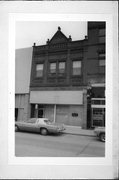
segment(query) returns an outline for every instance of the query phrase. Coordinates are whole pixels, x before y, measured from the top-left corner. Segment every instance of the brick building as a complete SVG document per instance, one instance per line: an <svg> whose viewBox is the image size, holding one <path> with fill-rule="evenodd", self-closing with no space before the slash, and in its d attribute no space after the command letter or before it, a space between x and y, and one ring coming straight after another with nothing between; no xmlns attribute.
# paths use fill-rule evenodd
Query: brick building
<svg viewBox="0 0 119 180"><path fill-rule="evenodd" d="M86 81L88 91L87 94L88 94L87 103L87 127L100 126L105 126L105 36L106 26L105 22L89 22L88 25L88 49L87 54L86 71L87 76L86 77L87 83Z"/></svg>
<svg viewBox="0 0 119 180"><path fill-rule="evenodd" d="M84 40L73 41L71 36L67 37L63 34L59 26L57 31L52 38L47 40L46 45L36 46L34 42L33 50L31 71L30 88L30 117L46 117L51 119L51 120L73 126L80 126L83 128L85 128L97 125L104 126L104 121L105 103L101 104L105 97L105 22L88 22L88 34ZM102 118L103 113L103 120Z"/></svg>

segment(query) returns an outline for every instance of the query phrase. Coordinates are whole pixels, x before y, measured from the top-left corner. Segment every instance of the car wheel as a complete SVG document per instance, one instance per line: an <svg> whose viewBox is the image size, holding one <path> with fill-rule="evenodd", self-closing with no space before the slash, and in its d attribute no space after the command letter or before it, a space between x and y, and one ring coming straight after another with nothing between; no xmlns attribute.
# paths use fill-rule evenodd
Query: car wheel
<svg viewBox="0 0 119 180"><path fill-rule="evenodd" d="M43 128L40 130L41 135L47 135L48 133L47 129Z"/></svg>
<svg viewBox="0 0 119 180"><path fill-rule="evenodd" d="M103 142L105 142L105 133L101 133L100 136L100 140Z"/></svg>
<svg viewBox="0 0 119 180"><path fill-rule="evenodd" d="M15 125L15 132L18 132L19 130L18 126Z"/></svg>

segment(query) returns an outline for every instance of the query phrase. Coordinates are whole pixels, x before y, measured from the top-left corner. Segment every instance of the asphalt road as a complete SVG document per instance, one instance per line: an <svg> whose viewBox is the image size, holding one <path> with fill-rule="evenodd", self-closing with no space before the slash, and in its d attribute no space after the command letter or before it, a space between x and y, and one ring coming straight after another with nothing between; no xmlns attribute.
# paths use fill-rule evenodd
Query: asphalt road
<svg viewBox="0 0 119 180"><path fill-rule="evenodd" d="M16 132L15 135L15 155L18 157L104 157L105 155L105 143L101 142L94 137L87 136L73 135L69 134L51 135L44 136L37 134L20 132Z"/></svg>

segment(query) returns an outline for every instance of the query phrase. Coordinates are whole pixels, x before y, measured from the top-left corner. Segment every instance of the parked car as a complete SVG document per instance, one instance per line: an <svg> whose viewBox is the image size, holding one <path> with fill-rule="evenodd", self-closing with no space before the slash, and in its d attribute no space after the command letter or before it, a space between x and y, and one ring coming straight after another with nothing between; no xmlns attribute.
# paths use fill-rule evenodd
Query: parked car
<svg viewBox="0 0 119 180"><path fill-rule="evenodd" d="M21 131L19 130L23 131L38 132L43 135L47 135L49 133L59 133L64 131L65 129L64 124L55 123L46 118L33 118L29 119L29 120L25 122L26 121L21 121L15 122L15 131Z"/></svg>
<svg viewBox="0 0 119 180"><path fill-rule="evenodd" d="M105 127L96 127L94 130L94 132L99 139L103 142L105 142Z"/></svg>

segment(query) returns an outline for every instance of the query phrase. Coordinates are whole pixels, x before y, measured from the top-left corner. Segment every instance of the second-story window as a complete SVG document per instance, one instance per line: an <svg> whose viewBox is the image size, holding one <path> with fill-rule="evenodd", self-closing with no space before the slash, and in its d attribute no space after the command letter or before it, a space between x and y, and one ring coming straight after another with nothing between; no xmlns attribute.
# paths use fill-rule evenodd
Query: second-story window
<svg viewBox="0 0 119 180"><path fill-rule="evenodd" d="M100 30L99 28L99 43L105 43L105 28L101 28Z"/></svg>
<svg viewBox="0 0 119 180"><path fill-rule="evenodd" d="M65 62L59 62L58 66L58 70L59 74L64 74L65 72Z"/></svg>
<svg viewBox="0 0 119 180"><path fill-rule="evenodd" d="M55 74L56 72L56 62L52 62L51 64L50 62L50 72L51 74Z"/></svg>
<svg viewBox="0 0 119 180"><path fill-rule="evenodd" d="M99 28L99 36L105 36L105 28L101 28L100 30Z"/></svg>
<svg viewBox="0 0 119 180"><path fill-rule="evenodd" d="M99 53L99 65L100 67L105 66L105 53Z"/></svg>
<svg viewBox="0 0 119 180"><path fill-rule="evenodd" d="M105 52L100 52L98 56L99 60L99 73L103 73L104 75L105 71Z"/></svg>
<svg viewBox="0 0 119 180"><path fill-rule="evenodd" d="M99 60L99 66L105 66L105 60L103 59L101 60Z"/></svg>
<svg viewBox="0 0 119 180"><path fill-rule="evenodd" d="M73 75L81 75L81 61L73 61Z"/></svg>
<svg viewBox="0 0 119 180"><path fill-rule="evenodd" d="M42 77L43 75L43 64L37 64L36 67L36 77Z"/></svg>

